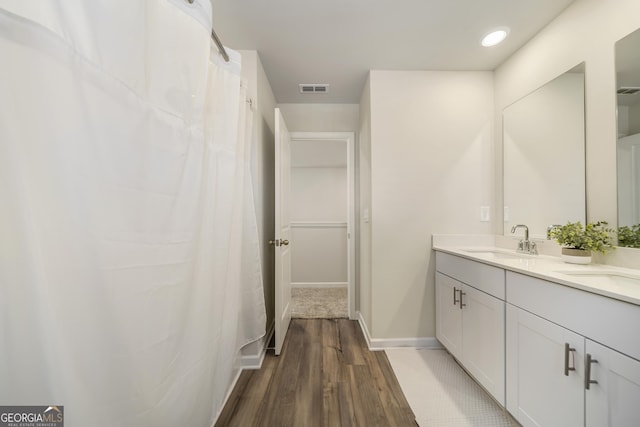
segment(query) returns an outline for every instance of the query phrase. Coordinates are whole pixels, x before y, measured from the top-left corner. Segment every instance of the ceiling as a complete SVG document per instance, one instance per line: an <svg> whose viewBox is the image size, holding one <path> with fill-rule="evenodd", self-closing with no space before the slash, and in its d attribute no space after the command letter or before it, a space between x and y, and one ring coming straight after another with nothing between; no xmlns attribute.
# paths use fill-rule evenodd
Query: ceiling
<svg viewBox="0 0 640 427"><path fill-rule="evenodd" d="M402 70L493 70L567 7L572 0L212 0L214 29L225 45L236 50L257 50L278 103L358 103L369 69ZM479 44L481 39L489 30L505 25L511 30L506 42L486 49ZM298 84L329 84L329 94L299 94Z"/></svg>

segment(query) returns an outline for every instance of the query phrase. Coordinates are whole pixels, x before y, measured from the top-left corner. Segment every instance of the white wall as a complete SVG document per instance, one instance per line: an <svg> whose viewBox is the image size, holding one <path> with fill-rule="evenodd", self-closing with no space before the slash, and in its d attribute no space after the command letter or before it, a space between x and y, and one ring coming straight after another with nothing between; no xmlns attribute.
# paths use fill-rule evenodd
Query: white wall
<svg viewBox="0 0 640 427"><path fill-rule="evenodd" d="M291 173L291 199L290 214L291 221L318 221L347 222L347 174L346 167L312 167L297 168L293 167Z"/></svg>
<svg viewBox="0 0 640 427"><path fill-rule="evenodd" d="M275 222L274 213L274 119L275 98L258 55L256 51L240 51L242 58L242 78L246 81L248 88L248 93L253 102L254 110L252 169L252 175L259 236L261 244L261 257L264 292L267 317L267 332L273 323L275 307L275 275L274 268L275 264L273 248L267 242L275 235L274 226ZM249 355L254 356L261 351L259 343L243 348L243 355Z"/></svg>
<svg viewBox="0 0 640 427"><path fill-rule="evenodd" d="M275 311L275 253L272 247L267 242L275 236L275 116L274 112L276 104L274 95L259 57L256 52L257 62L257 113L254 117L256 133L257 157L257 184L259 195L256 200L256 205L261 205L263 210L259 212L260 218L258 223L262 245L263 274L265 291L265 300L267 316L267 332L274 319Z"/></svg>
<svg viewBox="0 0 640 427"><path fill-rule="evenodd" d="M491 206L494 200L493 105L492 72L371 71L369 80L370 96L370 187L365 176L361 177L362 210L370 208L370 236L371 260L362 259L362 278L370 270L370 284L361 279L362 295L361 304L365 306L370 292L370 320L365 315L366 308L360 306L371 337L376 339L418 337L431 337L435 336L434 269L431 247L431 234L436 233L486 234L492 231L492 223L479 221L480 206ZM367 149L365 139L361 138L361 173L366 173ZM366 232L361 233L362 254L366 252ZM368 99L363 95L362 112L368 109ZM365 116L361 120L363 129L367 127L367 120ZM367 193L371 193L370 206L365 202ZM368 225L362 224L361 231Z"/></svg>
<svg viewBox="0 0 640 427"><path fill-rule="evenodd" d="M346 287L348 283L348 274L347 231L346 227L298 227L293 224L292 229L292 287Z"/></svg>
<svg viewBox="0 0 640 427"><path fill-rule="evenodd" d="M619 207L619 226L630 226L640 223L640 189L637 184L635 178L640 170L640 134L633 134L619 139L618 144L618 175L620 184L618 185Z"/></svg>
<svg viewBox="0 0 640 427"><path fill-rule="evenodd" d="M632 105L619 105L618 108L617 122L618 130L618 136L621 137L630 135L640 133L640 102Z"/></svg>
<svg viewBox="0 0 640 427"><path fill-rule="evenodd" d="M617 221L616 178L616 112L614 43L640 26L640 2L636 0L605 1L601 0L578 0L508 60L495 70L496 118L496 128L501 129L501 114L504 107L510 104L581 62L586 62L586 101L587 217L589 221L606 220L613 226ZM499 132L496 136L497 148L496 189L502 194L502 171L501 164L502 136ZM501 233L501 223L496 222L496 232Z"/></svg>
<svg viewBox="0 0 640 427"><path fill-rule="evenodd" d="M327 286L346 285L348 281L347 254L347 209L347 167L293 167L291 171L291 181L290 216L292 223L292 286ZM292 164L296 163L295 156L292 156ZM346 148L343 154L346 163ZM293 141L293 147L299 141ZM319 153L316 148L313 153Z"/></svg>
<svg viewBox="0 0 640 427"><path fill-rule="evenodd" d="M356 307L366 325L371 325L371 312L372 308L371 299L372 290L371 271L371 224L369 216L371 204L371 100L370 79L368 76L360 102L357 153L357 186L359 197L357 202L358 210L356 250L357 254L357 278Z"/></svg>
<svg viewBox="0 0 640 427"><path fill-rule="evenodd" d="M629 117L628 124L629 122L628 128L629 134L635 134L640 133L640 102L629 107Z"/></svg>
<svg viewBox="0 0 640 427"><path fill-rule="evenodd" d="M290 132L354 132L358 130L359 116L359 104L278 104Z"/></svg>

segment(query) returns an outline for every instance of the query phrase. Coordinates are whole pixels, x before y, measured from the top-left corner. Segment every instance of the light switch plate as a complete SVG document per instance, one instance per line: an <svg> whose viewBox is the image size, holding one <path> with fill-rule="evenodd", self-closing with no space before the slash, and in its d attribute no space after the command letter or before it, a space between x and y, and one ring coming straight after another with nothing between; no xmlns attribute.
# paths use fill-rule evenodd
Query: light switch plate
<svg viewBox="0 0 640 427"><path fill-rule="evenodd" d="M490 220L490 207L488 206L481 206L480 209L480 221L483 222L489 222Z"/></svg>

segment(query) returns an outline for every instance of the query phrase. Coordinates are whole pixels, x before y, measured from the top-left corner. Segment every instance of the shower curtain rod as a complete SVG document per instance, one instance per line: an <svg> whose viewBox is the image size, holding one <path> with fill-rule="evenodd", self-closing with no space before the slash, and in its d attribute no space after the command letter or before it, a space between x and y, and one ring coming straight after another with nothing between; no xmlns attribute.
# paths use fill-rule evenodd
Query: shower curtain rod
<svg viewBox="0 0 640 427"><path fill-rule="evenodd" d="M212 26L211 35L211 36L217 47L225 62L229 62L229 56L224 47L221 41L217 35ZM191 4L193 4L195 0L186 0Z"/></svg>
<svg viewBox="0 0 640 427"><path fill-rule="evenodd" d="M229 56L220 40L215 32L213 28L212 29L211 36L223 58L224 58L225 62L229 62Z"/></svg>

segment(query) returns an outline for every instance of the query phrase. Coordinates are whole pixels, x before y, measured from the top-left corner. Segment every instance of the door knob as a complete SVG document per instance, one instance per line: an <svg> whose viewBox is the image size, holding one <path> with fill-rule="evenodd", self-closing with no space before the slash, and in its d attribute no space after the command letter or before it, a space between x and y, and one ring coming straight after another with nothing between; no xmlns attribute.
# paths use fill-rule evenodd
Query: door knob
<svg viewBox="0 0 640 427"><path fill-rule="evenodd" d="M278 246L280 245L280 241L278 240L269 240L268 244L274 246Z"/></svg>
<svg viewBox="0 0 640 427"><path fill-rule="evenodd" d="M287 240L282 240L281 238L280 243L283 246L287 246L289 245L289 241Z"/></svg>

